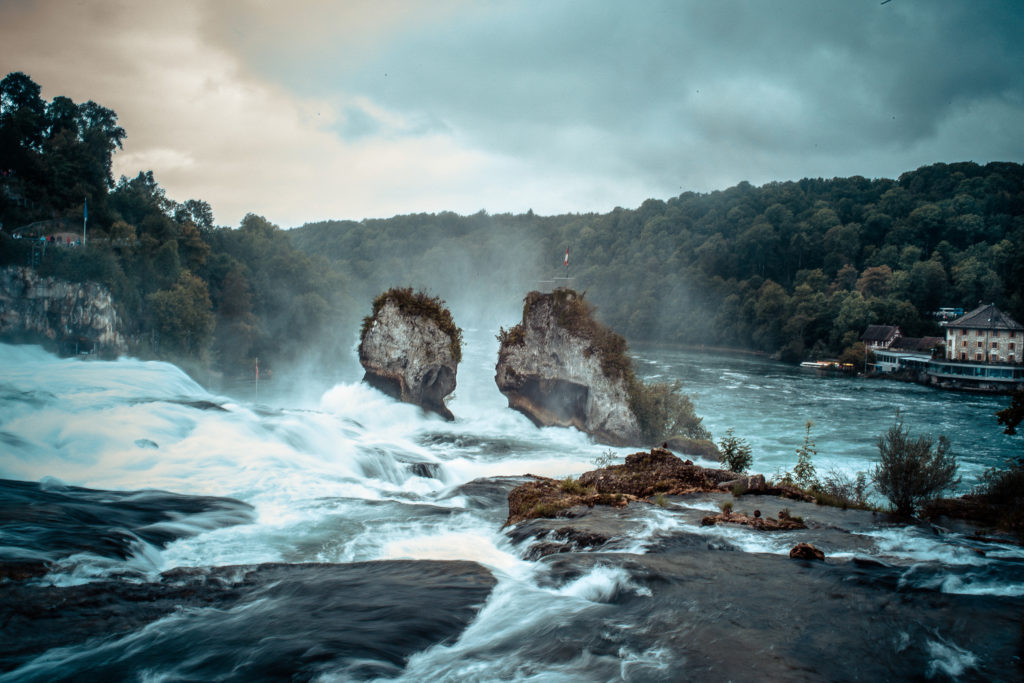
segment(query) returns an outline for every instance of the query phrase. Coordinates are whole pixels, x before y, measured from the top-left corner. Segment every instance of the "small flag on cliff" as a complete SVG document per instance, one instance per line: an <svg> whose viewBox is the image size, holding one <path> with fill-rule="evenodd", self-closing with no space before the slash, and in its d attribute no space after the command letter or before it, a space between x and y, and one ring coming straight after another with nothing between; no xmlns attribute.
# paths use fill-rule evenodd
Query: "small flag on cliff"
<svg viewBox="0 0 1024 683"><path fill-rule="evenodd" d="M569 247L567 247L566 250L564 260L564 264L566 268L568 267L569 263Z"/></svg>

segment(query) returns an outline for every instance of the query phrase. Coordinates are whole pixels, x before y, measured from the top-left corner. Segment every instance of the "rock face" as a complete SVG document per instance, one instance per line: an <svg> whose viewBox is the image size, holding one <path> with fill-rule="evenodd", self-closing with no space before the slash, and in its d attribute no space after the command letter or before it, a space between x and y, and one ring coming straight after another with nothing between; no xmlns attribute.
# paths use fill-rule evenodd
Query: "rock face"
<svg viewBox="0 0 1024 683"><path fill-rule="evenodd" d="M24 267L8 267L0 269L0 336L7 339L54 344L64 353L97 352L107 356L115 356L126 351L126 345L120 330L120 322L109 291L98 283L73 283L48 277L40 277L35 270Z"/></svg>
<svg viewBox="0 0 1024 683"><path fill-rule="evenodd" d="M526 299L521 323L499 335L501 341L495 379L498 388L507 397L510 407L524 414L539 426L572 426L590 434L600 441L614 445L637 445L642 443L640 425L630 405L629 382L631 375L622 365L625 349L624 339L591 318L589 309L579 294L567 289L559 289L552 293L531 292Z"/></svg>
<svg viewBox="0 0 1024 683"><path fill-rule="evenodd" d="M455 327L450 314L439 299L429 297L422 292L414 294L411 289L391 289L374 300L373 314L365 319L359 349L359 359L365 370L364 381L398 399L434 411L449 420L455 419L443 400L455 390L458 363L461 357L461 330Z"/></svg>

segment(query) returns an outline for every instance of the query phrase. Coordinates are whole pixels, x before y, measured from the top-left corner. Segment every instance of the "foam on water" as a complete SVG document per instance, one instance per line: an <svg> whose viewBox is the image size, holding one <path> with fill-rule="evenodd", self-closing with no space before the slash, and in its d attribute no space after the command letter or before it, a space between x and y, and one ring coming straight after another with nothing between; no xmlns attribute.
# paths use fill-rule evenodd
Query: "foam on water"
<svg viewBox="0 0 1024 683"><path fill-rule="evenodd" d="M524 641L539 642L569 616L582 619L622 595L646 597L624 568L598 565L560 587L545 586L545 566L523 560L499 527L505 511L475 509L457 488L477 479L535 474L560 478L593 469L595 460L610 455L617 460L635 449L611 449L572 429L539 429L508 406L493 384L493 343L469 350L456 397L449 404L457 419L453 423L396 401L361 383L342 383L328 389L312 407L260 405L206 391L173 365L127 359L109 362L58 359L38 349L0 345L0 477L33 482L53 477L66 484L121 491L152 489L236 498L252 506L252 520L228 519L215 511L161 522L168 534L182 536L165 547L138 541L126 560L81 552L61 559L55 577L61 583L78 583L118 575L153 576L164 569L276 562L348 562L384 559L461 559L483 563L499 581L477 617L456 641L415 654L402 674L403 680L538 679L538 672L516 654ZM987 547L984 557L953 535L930 535L916 529L877 528L866 532L875 556L906 566L947 566L959 572L921 574L946 592L1020 596L1024 586L984 575L993 562L1024 560L1019 550ZM749 553L786 554L795 542L789 533L763 534L732 526L702 527L672 509L636 506L641 524L625 551L639 553L677 531L718 539ZM664 676L665 652L624 649L616 657L580 652L563 665L545 667L543 679L572 679L583 671L601 678ZM726 371L714 376L734 387L713 398L713 387L703 385L696 406L717 433L736 413L757 412L726 394L778 396L773 377L751 383L751 373ZM782 416L749 418L758 436L755 466L793 461L803 417L795 421L793 445L778 437ZM970 668L970 654L936 640L935 671L955 676L956 666ZM849 473L864 468L852 440L824 455L821 462ZM691 509L717 513L715 502L688 502ZM677 361L659 369L659 375L677 376ZM729 412L711 413L701 406L731 404ZM819 448L837 433L823 430ZM775 452L764 453L775 437Z"/></svg>

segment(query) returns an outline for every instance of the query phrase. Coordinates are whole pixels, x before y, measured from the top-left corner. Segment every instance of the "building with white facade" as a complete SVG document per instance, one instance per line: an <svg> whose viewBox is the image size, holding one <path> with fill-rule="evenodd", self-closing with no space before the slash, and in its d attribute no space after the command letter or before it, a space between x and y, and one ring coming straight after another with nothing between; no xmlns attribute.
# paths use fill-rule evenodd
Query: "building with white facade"
<svg viewBox="0 0 1024 683"><path fill-rule="evenodd" d="M995 305L982 305L946 325L946 359L970 362L1017 364L1022 362L1022 345L1024 345L1024 326L1003 313Z"/></svg>

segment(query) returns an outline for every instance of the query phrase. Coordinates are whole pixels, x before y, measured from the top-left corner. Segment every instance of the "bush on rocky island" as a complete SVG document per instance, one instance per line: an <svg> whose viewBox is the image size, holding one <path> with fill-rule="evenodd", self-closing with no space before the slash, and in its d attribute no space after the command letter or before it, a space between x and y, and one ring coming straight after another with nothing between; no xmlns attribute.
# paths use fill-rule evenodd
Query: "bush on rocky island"
<svg viewBox="0 0 1024 683"><path fill-rule="evenodd" d="M726 430L726 434L719 442L720 459L728 470L740 473L745 473L752 463L752 450L750 444L745 440L734 435L733 429Z"/></svg>
<svg viewBox="0 0 1024 683"><path fill-rule="evenodd" d="M944 491L954 488L959 482L956 459L945 436L938 437L937 443L928 436L911 437L898 412L894 424L877 440L881 461L872 474L873 481L882 495L886 497L895 513L902 516L910 516L925 503L937 497Z"/></svg>

